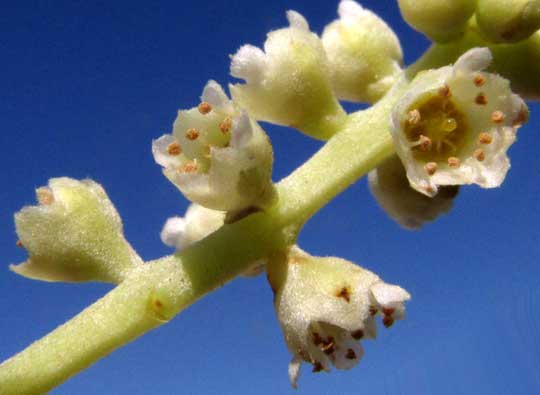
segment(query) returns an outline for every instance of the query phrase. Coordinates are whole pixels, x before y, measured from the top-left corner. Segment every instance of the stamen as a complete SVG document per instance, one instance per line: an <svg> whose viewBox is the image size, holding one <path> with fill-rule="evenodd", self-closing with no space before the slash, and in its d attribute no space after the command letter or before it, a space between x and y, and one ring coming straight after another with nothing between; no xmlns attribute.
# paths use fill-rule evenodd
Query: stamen
<svg viewBox="0 0 540 395"><path fill-rule="evenodd" d="M447 86L449 85L445 85L439 89L438 92L439 95L444 98L450 98L452 94L450 88Z"/></svg>
<svg viewBox="0 0 540 395"><path fill-rule="evenodd" d="M473 154L474 157L479 161L483 161L485 158L485 154L483 150L481 149L476 149Z"/></svg>
<svg viewBox="0 0 540 395"><path fill-rule="evenodd" d="M417 125L421 120L421 115L419 110L418 109L414 109L408 112L407 121L410 125Z"/></svg>
<svg viewBox="0 0 540 395"><path fill-rule="evenodd" d="M491 143L493 139L491 135L490 134L486 132L482 132L481 134L480 132L479 138L478 140L480 144L486 144L486 145Z"/></svg>
<svg viewBox="0 0 540 395"><path fill-rule="evenodd" d="M364 336L364 331L361 329L359 329L352 332L351 331L351 335L355 340L359 340L363 338Z"/></svg>
<svg viewBox="0 0 540 395"><path fill-rule="evenodd" d="M348 349L346 354L345 355L346 358L352 360L356 359L357 358L356 354L353 349Z"/></svg>
<svg viewBox="0 0 540 395"><path fill-rule="evenodd" d="M202 101L198 106L198 110L201 114L205 115L212 111L212 106L207 102Z"/></svg>
<svg viewBox="0 0 540 395"><path fill-rule="evenodd" d="M410 145L412 146L410 147L417 147L421 151L426 152L430 150L432 146L432 141L430 138L423 135L420 135L418 140Z"/></svg>
<svg viewBox="0 0 540 395"><path fill-rule="evenodd" d="M383 325L387 328L391 327L393 325L394 321L394 319L390 316L384 316L383 321Z"/></svg>
<svg viewBox="0 0 540 395"><path fill-rule="evenodd" d="M222 133L228 133L232 127L232 121L231 117L226 117L219 125L219 127Z"/></svg>
<svg viewBox="0 0 540 395"><path fill-rule="evenodd" d="M336 346L333 338L331 336L326 343L323 343L322 351L327 355L330 355L334 353L336 349Z"/></svg>
<svg viewBox="0 0 540 395"><path fill-rule="evenodd" d="M24 248L24 246L21 240L17 240L16 242L16 246L22 248Z"/></svg>
<svg viewBox="0 0 540 395"><path fill-rule="evenodd" d="M484 85L486 81L486 79L483 75L479 74L477 74L474 78L474 84L478 87L480 87Z"/></svg>
<svg viewBox="0 0 540 395"><path fill-rule="evenodd" d="M479 105L486 105L488 103L487 98L484 94L481 93L477 95L475 99L475 103Z"/></svg>
<svg viewBox="0 0 540 395"><path fill-rule="evenodd" d="M36 190L36 195L38 203L42 205L50 205L55 202L54 201L54 196L51 190L47 187L41 187Z"/></svg>
<svg viewBox="0 0 540 395"><path fill-rule="evenodd" d="M448 159L448 163L449 167L454 168L456 168L460 166L460 162L459 158L455 157L449 157Z"/></svg>
<svg viewBox="0 0 540 395"><path fill-rule="evenodd" d="M348 287L342 287L336 294L336 296L339 298L343 298L348 304L350 301L350 292Z"/></svg>
<svg viewBox="0 0 540 395"><path fill-rule="evenodd" d="M492 113L491 118L494 123L502 123L505 119L505 114L502 112L497 110Z"/></svg>
<svg viewBox="0 0 540 395"><path fill-rule="evenodd" d="M198 167L197 163L194 161L190 161L192 160L188 161L178 170L182 173L192 173L197 171Z"/></svg>
<svg viewBox="0 0 540 395"><path fill-rule="evenodd" d="M424 167L424 168L428 174L429 175L431 176L435 174L437 170L437 163L433 162L428 162Z"/></svg>
<svg viewBox="0 0 540 395"><path fill-rule="evenodd" d="M522 108L512 123L512 126L520 126L528 120L528 111L527 109L522 107Z"/></svg>
<svg viewBox="0 0 540 395"><path fill-rule="evenodd" d="M313 367L312 372L314 373L321 372L323 370L323 366L320 362L316 361L313 363Z"/></svg>
<svg viewBox="0 0 540 395"><path fill-rule="evenodd" d="M167 151L169 155L176 156L180 154L182 152L180 144L177 142L173 142L167 146Z"/></svg>
<svg viewBox="0 0 540 395"><path fill-rule="evenodd" d="M323 340L319 334L320 333L314 332L316 333L313 333L313 342L316 346L320 346L318 345L322 344Z"/></svg>
<svg viewBox="0 0 540 395"><path fill-rule="evenodd" d="M186 134L186 138L187 138L192 141L197 139L199 137L200 133L197 129L193 128L191 128L187 130Z"/></svg>

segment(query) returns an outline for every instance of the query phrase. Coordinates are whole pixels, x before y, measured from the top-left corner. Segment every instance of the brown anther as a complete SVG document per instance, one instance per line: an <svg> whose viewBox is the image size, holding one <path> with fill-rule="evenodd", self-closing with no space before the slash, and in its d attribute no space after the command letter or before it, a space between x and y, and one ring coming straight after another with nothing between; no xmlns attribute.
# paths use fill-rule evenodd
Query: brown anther
<svg viewBox="0 0 540 395"><path fill-rule="evenodd" d="M348 349L345 355L346 358L352 360L356 359L357 358L356 354L353 349Z"/></svg>
<svg viewBox="0 0 540 395"><path fill-rule="evenodd" d="M182 152L180 144L177 142L173 142L167 146L167 153L170 155L176 156L178 155Z"/></svg>
<svg viewBox="0 0 540 395"><path fill-rule="evenodd" d="M488 103L487 98L484 93L481 93L477 95L475 99L475 103L479 105L485 105Z"/></svg>
<svg viewBox="0 0 540 395"><path fill-rule="evenodd" d="M387 328L391 327L393 325L394 321L394 320L391 316L387 315L383 317L383 325Z"/></svg>
<svg viewBox="0 0 540 395"><path fill-rule="evenodd" d="M155 307L158 309L162 309L163 307L163 303L160 301L162 300L156 299L154 302Z"/></svg>
<svg viewBox="0 0 540 395"><path fill-rule="evenodd" d="M491 118L494 123L502 123L505 119L505 114L502 112L498 110L496 111L495 111L491 114Z"/></svg>
<svg viewBox="0 0 540 395"><path fill-rule="evenodd" d="M410 125L414 125L418 124L421 120L421 115L419 110L418 109L414 109L410 111L409 111L407 115L407 121Z"/></svg>
<svg viewBox="0 0 540 395"><path fill-rule="evenodd" d="M314 373L321 372L323 369L323 365L319 362L317 361L313 363L313 367L312 372Z"/></svg>
<svg viewBox="0 0 540 395"><path fill-rule="evenodd" d="M227 117L219 124L219 128L223 134L228 133L232 127L232 121L231 117Z"/></svg>
<svg viewBox="0 0 540 395"><path fill-rule="evenodd" d="M24 248L24 246L21 240L17 240L16 242L16 246L22 248Z"/></svg>
<svg viewBox="0 0 540 395"><path fill-rule="evenodd" d="M432 141L430 138L423 135L420 135L418 142L418 146L421 151L425 152L430 150L432 146Z"/></svg>
<svg viewBox="0 0 540 395"><path fill-rule="evenodd" d="M36 195L38 203L42 205L50 205L55 202L54 201L54 196L51 190L47 187L41 187L36 190Z"/></svg>
<svg viewBox="0 0 540 395"><path fill-rule="evenodd" d="M491 143L493 139L491 135L490 134L486 132L482 132L479 136L478 141L480 144L486 144L486 145Z"/></svg>
<svg viewBox="0 0 540 395"><path fill-rule="evenodd" d="M439 95L444 98L450 98L452 94L450 88L447 86L449 85L445 85L439 89L438 92Z"/></svg>
<svg viewBox="0 0 540 395"><path fill-rule="evenodd" d="M481 149L476 149L473 154L474 157L479 161L483 161L485 158L485 154L483 150Z"/></svg>
<svg viewBox="0 0 540 395"><path fill-rule="evenodd" d="M355 340L359 340L363 338L364 336L364 331L361 329L359 329L352 332L351 331L351 335Z"/></svg>
<svg viewBox="0 0 540 395"><path fill-rule="evenodd" d="M395 310L395 308L384 308L384 306L381 310L384 315L387 316L392 316L394 314Z"/></svg>
<svg viewBox="0 0 540 395"><path fill-rule="evenodd" d="M377 314L378 312L378 311L377 307L373 306L370 306L369 311L370 315L373 316Z"/></svg>
<svg viewBox="0 0 540 395"><path fill-rule="evenodd" d="M212 106L207 102L202 101L198 106L198 110L201 114L205 115L212 111Z"/></svg>
<svg viewBox="0 0 540 395"><path fill-rule="evenodd" d="M526 108L522 108L512 123L512 126L520 126L528 120L529 114L527 109Z"/></svg>
<svg viewBox="0 0 540 395"><path fill-rule="evenodd" d="M427 162L429 163L425 164L424 168L428 175L432 176L433 175L436 173L438 167L436 162Z"/></svg>
<svg viewBox="0 0 540 395"><path fill-rule="evenodd" d="M348 304L350 301L350 291L348 287L347 286L343 286L336 294L336 297L344 299Z"/></svg>
<svg viewBox="0 0 540 395"><path fill-rule="evenodd" d="M435 192L434 188L433 187L428 185L429 186L425 186L424 189L427 193L431 194Z"/></svg>
<svg viewBox="0 0 540 395"><path fill-rule="evenodd" d="M198 167L197 163L194 161L187 161L180 169L181 172L184 173L192 173L197 171Z"/></svg>
<svg viewBox="0 0 540 395"><path fill-rule="evenodd" d="M186 131L186 138L187 138L192 141L197 139L199 137L200 133L197 129L193 128L191 128Z"/></svg>
<svg viewBox="0 0 540 395"><path fill-rule="evenodd" d="M319 334L320 333L315 332L314 334L313 332L313 338L312 340L315 345L318 346L323 343L323 340Z"/></svg>
<svg viewBox="0 0 540 395"><path fill-rule="evenodd" d="M474 78L474 84L478 87L480 87L484 85L486 81L486 79L483 75L479 74L477 74Z"/></svg>
<svg viewBox="0 0 540 395"><path fill-rule="evenodd" d="M335 345L334 341L333 341L323 344L322 350L326 355L330 355L334 353L336 349L336 345Z"/></svg>
<svg viewBox="0 0 540 395"><path fill-rule="evenodd" d="M447 161L449 167L454 168L456 168L460 166L460 159L456 157L449 157Z"/></svg>

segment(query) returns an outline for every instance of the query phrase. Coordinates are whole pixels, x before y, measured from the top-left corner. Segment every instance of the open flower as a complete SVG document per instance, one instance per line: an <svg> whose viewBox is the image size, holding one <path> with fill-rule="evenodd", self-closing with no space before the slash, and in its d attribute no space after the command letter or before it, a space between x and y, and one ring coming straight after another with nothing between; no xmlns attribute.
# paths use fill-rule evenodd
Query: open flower
<svg viewBox="0 0 540 395"><path fill-rule="evenodd" d="M235 108L222 89L215 81L209 81L204 90L201 98L202 102L195 108L180 111L173 127L173 133L165 135L154 141L152 148L155 161L163 167L165 176L190 200L213 210L232 211L241 210L250 207L262 208L272 203L276 195L271 179L273 153L269 138L256 122L252 121L246 113Z"/></svg>
<svg viewBox="0 0 540 395"><path fill-rule="evenodd" d="M289 369L291 384L296 387L302 361L312 364L312 372L329 371L331 363L338 369L349 369L355 366L364 354L363 349L358 341L362 339L372 339L376 337L375 315L380 314L383 318L383 324L387 327L392 326L395 320L403 319L405 312L404 302L410 299L410 295L403 289L398 286L386 284L375 274L340 258L330 257L323 258L311 256L297 247L293 247L287 254L276 255L268 266L268 278L275 295L275 308L287 345L293 356Z"/></svg>
<svg viewBox="0 0 540 395"><path fill-rule="evenodd" d="M497 187L502 183L510 165L506 152L516 138L516 129L529 118L527 107L520 97L512 93L508 81L500 76L481 71L491 63L491 54L488 48L475 48L462 55L454 65L420 73L412 82L408 92L399 101L392 111L392 132L396 150L404 165L411 186L420 192L434 197L440 185L476 184L485 188Z"/></svg>
<svg viewBox="0 0 540 395"><path fill-rule="evenodd" d="M394 155L369 173L368 177L369 189L381 207L389 216L403 227L409 229L417 229L424 225L425 222L433 221L440 215L449 212L452 207L453 201L457 195L459 190L459 186L444 186L440 187L437 195L433 197L429 197L411 188L407 179L405 171L399 158Z"/></svg>
<svg viewBox="0 0 540 395"><path fill-rule="evenodd" d="M331 80L337 97L344 100L373 102L382 97L394 84L401 74L402 52L399 40L390 27L374 13L364 8L356 2L351 0L341 0L338 9L339 19L326 26L321 39L326 52L331 73Z"/></svg>
<svg viewBox="0 0 540 395"><path fill-rule="evenodd" d="M142 264L141 260L124 238L121 219L102 187L91 180L80 181L68 178L54 178L49 181L49 185L35 190L39 205L25 207L15 215L17 233L21 241L17 243L29 251L29 259L22 264L9 266L11 270L25 277L47 281L79 282L84 281L96 281L120 283L134 267Z"/></svg>
<svg viewBox="0 0 540 395"><path fill-rule="evenodd" d="M327 139L337 130L336 125L344 121L346 115L332 92L330 74L324 49L318 36L310 31L308 23L303 16L294 11L288 11L287 16L290 26L269 33L263 50L252 45L244 45L232 56L230 71L232 76L243 79L247 83L231 85L230 90L234 101L244 108L256 119L297 128L313 137Z"/></svg>

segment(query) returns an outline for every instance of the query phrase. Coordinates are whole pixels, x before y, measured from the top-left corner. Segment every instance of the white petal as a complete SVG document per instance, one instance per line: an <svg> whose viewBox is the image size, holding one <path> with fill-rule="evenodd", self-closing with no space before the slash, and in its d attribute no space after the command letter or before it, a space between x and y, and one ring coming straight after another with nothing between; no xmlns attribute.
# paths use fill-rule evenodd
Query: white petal
<svg viewBox="0 0 540 395"><path fill-rule="evenodd" d="M343 0L339 3L338 10L338 14L340 18L353 18L358 16L365 12L364 8L356 2L351 0Z"/></svg>
<svg viewBox="0 0 540 395"><path fill-rule="evenodd" d="M398 303L402 303L406 301L410 300L410 294L402 288L396 285L393 285L382 282L378 282L372 286L370 290L377 303L383 306L387 306Z"/></svg>
<svg viewBox="0 0 540 395"><path fill-rule="evenodd" d="M309 32L309 25L307 21L301 14L296 11L292 10L288 10L286 13L287 19L289 23L290 27L302 30L308 32Z"/></svg>
<svg viewBox="0 0 540 395"><path fill-rule="evenodd" d="M233 119L233 126L231 132L232 133L231 138L230 146L238 149L246 146L253 137L253 131L249 117L245 111L243 111L240 116Z"/></svg>
<svg viewBox="0 0 540 395"><path fill-rule="evenodd" d="M248 83L257 84L261 82L264 78L265 71L267 66L265 53L258 47L249 44L247 45L243 45L231 58L230 74L234 77L243 79Z"/></svg>
<svg viewBox="0 0 540 395"><path fill-rule="evenodd" d="M223 108L227 106L230 101L224 91L220 84L213 80L208 81L203 90L201 98L202 101L207 102L213 106Z"/></svg>
<svg viewBox="0 0 540 395"><path fill-rule="evenodd" d="M356 342L354 339L350 338L339 343L339 348L335 351L334 364L337 369L348 370L356 366L364 354L364 350L360 343Z"/></svg>
<svg viewBox="0 0 540 395"><path fill-rule="evenodd" d="M290 381L293 388L297 389L297 382L300 375L301 365L302 361L300 357L296 354L289 364L288 368L288 372Z"/></svg>
<svg viewBox="0 0 540 395"><path fill-rule="evenodd" d="M178 250L182 250L185 246L185 236L186 222L183 218L179 217L170 217L166 222L161 232L160 237L163 243L170 247L174 247Z"/></svg>
<svg viewBox="0 0 540 395"><path fill-rule="evenodd" d="M453 68L455 73L470 73L482 70L486 68L491 64L492 60L492 56L491 51L487 48L473 48L462 55L456 62Z"/></svg>
<svg viewBox="0 0 540 395"><path fill-rule="evenodd" d="M155 162L165 168L170 167L176 166L179 164L179 160L178 156L170 155L167 150L168 146L176 141L173 135L169 134L166 134L155 140L152 141L152 151L154 158Z"/></svg>

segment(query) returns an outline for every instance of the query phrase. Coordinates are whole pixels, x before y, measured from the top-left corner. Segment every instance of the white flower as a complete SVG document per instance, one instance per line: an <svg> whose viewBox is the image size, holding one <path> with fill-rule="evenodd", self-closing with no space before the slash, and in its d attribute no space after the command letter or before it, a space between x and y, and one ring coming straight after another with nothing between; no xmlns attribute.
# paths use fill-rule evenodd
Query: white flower
<svg viewBox="0 0 540 395"><path fill-rule="evenodd" d="M102 187L91 180L80 181L68 178L56 178L49 181L49 185L36 190L39 205L25 207L15 215L17 233L20 239L18 243L29 251L29 259L22 264L9 266L11 270L25 277L47 281L79 282L84 281L96 281L120 283L134 267L142 264L141 260L124 238L121 219Z"/></svg>
<svg viewBox="0 0 540 395"><path fill-rule="evenodd" d="M275 192L271 179L273 156L272 148L268 137L256 122L252 121L245 112L237 110L218 84L210 80L202 93L202 102L195 108L180 111L173 127L173 134L167 134L154 141L152 148L155 161L163 167L165 176L190 200L210 209L226 211L234 211L253 207L262 208L273 202Z"/></svg>
<svg viewBox="0 0 540 395"><path fill-rule="evenodd" d="M379 99L390 89L401 74L402 52L398 38L389 26L373 12L365 9L355 1L349 0L341 0L338 9L339 19L325 27L322 37L322 42L326 51L330 69L332 82L337 97L344 100L373 102Z"/></svg>
<svg viewBox="0 0 540 395"><path fill-rule="evenodd" d="M295 11L288 11L287 16L290 27L270 32L264 45L264 51L252 45L244 45L232 56L230 71L232 76L245 80L247 84L237 84L229 86L234 101L247 110L254 118L297 128L314 137L324 139L329 138L336 131L335 124L345 121L345 114L332 92L326 55L320 40L314 33L310 32L308 24L304 17Z"/></svg>
<svg viewBox="0 0 540 395"><path fill-rule="evenodd" d="M434 197L440 185L476 184L485 188L498 187L502 182L510 166L506 151L516 138L516 130L528 117L527 107L520 97L512 93L508 81L500 76L481 71L491 63L491 54L488 48L475 48L462 55L454 65L420 73L412 82L408 92L399 101L392 111L392 132L396 150L404 165L411 186L420 192Z"/></svg>
<svg viewBox="0 0 540 395"><path fill-rule="evenodd" d="M160 235L161 239L167 246L174 247L177 251L181 251L187 248L194 243L213 233L223 226L226 219L226 213L222 211L211 210L194 203L188 207L184 217L171 217L165 223ZM265 269L266 263L265 259L254 261L243 274L243 276L250 277L259 276Z"/></svg>
<svg viewBox="0 0 540 395"><path fill-rule="evenodd" d="M433 221L440 215L446 213L451 209L453 201L459 190L459 186L446 186L440 187L436 196L430 197L424 195L411 188L408 181L402 164L399 158L395 155L370 172L368 176L369 187L371 192L379 204L389 216L405 228L410 229L418 229L426 222Z"/></svg>
<svg viewBox="0 0 540 395"><path fill-rule="evenodd" d="M322 258L311 256L295 246L288 253L277 257L268 266L268 278L274 292L276 313L288 347L293 355L289 368L290 383L296 388L302 361L312 364L314 372L329 371L331 363L338 369L349 369L356 365L363 355L364 351L358 340L363 339L372 339L376 337L375 315L382 314L384 326L389 327L397 320L403 319L405 313L404 302L410 299L410 295L400 287L384 283L377 275L345 260L333 257Z"/></svg>

